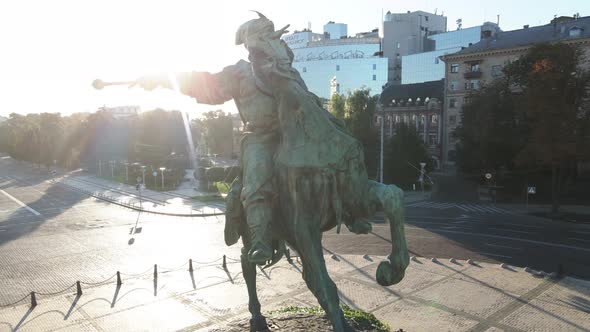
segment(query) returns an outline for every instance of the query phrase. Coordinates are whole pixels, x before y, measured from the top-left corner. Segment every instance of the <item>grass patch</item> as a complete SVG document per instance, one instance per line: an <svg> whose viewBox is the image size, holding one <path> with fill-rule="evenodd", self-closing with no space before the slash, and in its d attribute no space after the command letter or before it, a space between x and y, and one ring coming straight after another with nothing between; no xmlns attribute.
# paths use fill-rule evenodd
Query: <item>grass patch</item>
<svg viewBox="0 0 590 332"><path fill-rule="evenodd" d="M217 188L219 193L222 194L226 194L228 193L230 189L230 185L228 183L220 181L221 182L216 182L214 183Z"/></svg>
<svg viewBox="0 0 590 332"><path fill-rule="evenodd" d="M342 305L341 307L345 318L352 321L360 326L366 326L374 328L383 331L392 332L391 328L388 324L384 323L379 320L372 314L356 310L353 309L346 305ZM289 306L284 308L270 312L271 314L290 313L300 313L318 315L325 315L325 311L320 307L309 307Z"/></svg>

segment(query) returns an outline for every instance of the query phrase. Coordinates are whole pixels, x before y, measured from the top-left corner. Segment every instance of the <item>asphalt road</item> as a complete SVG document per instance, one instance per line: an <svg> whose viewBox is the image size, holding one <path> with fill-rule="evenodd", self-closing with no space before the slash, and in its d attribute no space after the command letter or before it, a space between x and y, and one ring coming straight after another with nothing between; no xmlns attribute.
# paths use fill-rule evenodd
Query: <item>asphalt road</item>
<svg viewBox="0 0 590 332"><path fill-rule="evenodd" d="M32 291L49 294L63 289L78 280L90 285L112 277L116 271L121 271L125 279L141 273L150 274L155 263L161 270L186 267L189 257L198 262L219 262L223 254L231 258L239 258L239 246L226 247L223 242L223 217L187 218L143 214L101 201L63 186L47 182L48 174L32 168L28 165L0 156L0 277L0 305L16 300ZM587 256L590 252L590 225L572 224L513 214L474 202L457 202L437 203L429 202L407 207L406 232L411 254L416 256L465 259L469 258L489 262L501 262L543 270L548 272L557 271L561 265L564 272L590 278ZM389 230L382 217L377 216L374 221L373 233L366 235L349 234L344 227L341 235L332 231L324 234L324 246L327 253L387 255L390 249Z"/></svg>
<svg viewBox="0 0 590 332"><path fill-rule="evenodd" d="M406 235L411 255L426 257L473 259L477 261L504 263L549 272L562 272L590 279L590 225L553 221L545 219L508 213L504 211L493 212L494 208L490 204L470 203L426 203L419 206L406 208ZM389 230L382 217L376 217L372 233L367 235L356 235L345 231L340 234L333 232L324 235L324 244L326 249L339 253L358 253L378 255L386 255L390 251Z"/></svg>

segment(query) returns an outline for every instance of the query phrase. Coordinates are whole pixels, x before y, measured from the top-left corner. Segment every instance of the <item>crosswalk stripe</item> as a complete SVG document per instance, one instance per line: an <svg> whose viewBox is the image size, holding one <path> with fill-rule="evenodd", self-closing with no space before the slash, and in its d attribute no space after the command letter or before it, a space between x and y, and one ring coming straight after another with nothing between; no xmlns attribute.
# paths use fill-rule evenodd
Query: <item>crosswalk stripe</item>
<svg viewBox="0 0 590 332"><path fill-rule="evenodd" d="M460 205L456 205L456 207L460 208L462 210L468 212L466 211L470 211L469 210L465 208Z"/></svg>
<svg viewBox="0 0 590 332"><path fill-rule="evenodd" d="M446 209L456 208L461 210L465 212L486 213L510 214L510 212L506 210L497 207L493 205L485 204L469 204L463 203L463 204L443 202L437 202L422 201L418 202L407 204L408 207L419 207L437 209L441 210Z"/></svg>

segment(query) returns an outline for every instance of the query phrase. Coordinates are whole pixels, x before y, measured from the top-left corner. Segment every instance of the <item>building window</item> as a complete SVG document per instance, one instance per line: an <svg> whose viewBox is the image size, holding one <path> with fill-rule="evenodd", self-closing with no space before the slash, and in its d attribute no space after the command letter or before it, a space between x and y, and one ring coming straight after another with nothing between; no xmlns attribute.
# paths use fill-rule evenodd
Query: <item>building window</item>
<svg viewBox="0 0 590 332"><path fill-rule="evenodd" d="M450 90L452 91L456 91L458 87L458 83L456 81L452 81L450 85Z"/></svg>
<svg viewBox="0 0 590 332"><path fill-rule="evenodd" d="M480 87L480 81L478 80L472 80L469 82L470 88L471 89L479 89Z"/></svg>
<svg viewBox="0 0 590 332"><path fill-rule="evenodd" d="M302 69L302 73L303 71L304 73L308 71L307 70L306 67L303 67Z"/></svg>
<svg viewBox="0 0 590 332"><path fill-rule="evenodd" d="M373 70L376 70L377 68L376 64L373 64L372 68L373 66Z"/></svg>
<svg viewBox="0 0 590 332"><path fill-rule="evenodd" d="M450 98L449 101L449 108L456 108L457 101L456 98Z"/></svg>
<svg viewBox="0 0 590 332"><path fill-rule="evenodd" d="M429 21L429 17L427 16L425 16L425 21Z"/></svg>
<svg viewBox="0 0 590 332"><path fill-rule="evenodd" d="M491 75L494 77L499 77L503 76L502 67L501 65L493 65L491 71Z"/></svg>
<svg viewBox="0 0 590 332"><path fill-rule="evenodd" d="M439 64L439 58L437 57L435 57L434 63L437 64Z"/></svg>
<svg viewBox="0 0 590 332"><path fill-rule="evenodd" d="M451 64L450 71L452 73L458 73L459 71L459 64Z"/></svg>
<svg viewBox="0 0 590 332"><path fill-rule="evenodd" d="M449 125L456 125L456 115L452 115L450 116L449 117Z"/></svg>
<svg viewBox="0 0 590 332"><path fill-rule="evenodd" d="M583 29L578 27L574 27L569 30L569 37L580 37Z"/></svg>
<svg viewBox="0 0 590 332"><path fill-rule="evenodd" d="M464 83L464 89L466 90L470 90L470 85L469 81L468 81Z"/></svg>
<svg viewBox="0 0 590 332"><path fill-rule="evenodd" d="M479 63L475 63L470 65L471 72L478 72L480 71L480 67Z"/></svg>
<svg viewBox="0 0 590 332"><path fill-rule="evenodd" d="M399 49L401 48L401 43L400 42L396 42L396 48Z"/></svg>
<svg viewBox="0 0 590 332"><path fill-rule="evenodd" d="M375 81L376 81L376 77L378 77L374 74L373 76L372 74L372 80Z"/></svg>
<svg viewBox="0 0 590 332"><path fill-rule="evenodd" d="M336 65L336 71L340 71L340 65Z"/></svg>

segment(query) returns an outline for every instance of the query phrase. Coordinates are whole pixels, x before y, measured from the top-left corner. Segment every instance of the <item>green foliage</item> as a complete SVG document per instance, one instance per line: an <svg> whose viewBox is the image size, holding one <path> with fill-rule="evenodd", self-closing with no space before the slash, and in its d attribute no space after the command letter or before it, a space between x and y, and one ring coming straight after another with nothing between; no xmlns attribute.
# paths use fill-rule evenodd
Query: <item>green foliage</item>
<svg viewBox="0 0 590 332"><path fill-rule="evenodd" d="M220 181L218 181L214 183L217 188L219 193L223 194L227 194L229 192L230 188L230 184L229 184L226 182Z"/></svg>
<svg viewBox="0 0 590 332"><path fill-rule="evenodd" d="M361 326L367 326L386 332L392 331L389 325L378 320L373 314L355 310L346 305L342 305L341 308L345 318L352 321ZM290 306L270 312L271 314L292 313L296 314L299 313L315 315L325 315L325 311L320 307L309 307Z"/></svg>
<svg viewBox="0 0 590 332"><path fill-rule="evenodd" d="M534 47L525 55L505 68L505 72L523 91L523 104L528 124L531 129L527 142L518 159L518 163L531 165L538 162L549 165L583 157L587 150L588 136L584 137L580 134L586 131L589 125L590 110L583 102L588 96L588 84L590 80L589 72L581 66L582 54L581 50L568 44L542 44Z"/></svg>
<svg viewBox="0 0 590 332"><path fill-rule="evenodd" d="M433 166L430 162L426 148L415 127L401 124L396 127L394 135L385 147L384 160L384 182L395 184L405 189L412 187L412 184L416 183L420 174L419 170L421 162L427 162L427 171Z"/></svg>
<svg viewBox="0 0 590 332"><path fill-rule="evenodd" d="M204 113L203 118L199 119L193 121L193 137L196 142L207 147L207 153L229 156L233 153L233 125L232 118L229 113L226 113L221 110L217 110Z"/></svg>
<svg viewBox="0 0 590 332"><path fill-rule="evenodd" d="M454 135L461 141L457 146L457 164L462 171L498 170L501 166L512 170L515 158L524 145L527 129L522 116L518 111L519 101L517 96L513 95L509 81L504 78L495 81L490 84L472 92L466 100L461 115L461 124L456 128Z"/></svg>
<svg viewBox="0 0 590 332"><path fill-rule="evenodd" d="M102 174L107 178L110 174L109 161L117 161L114 172L117 177L112 180L125 181L120 176L125 174L124 161L141 163L147 166L146 186L154 187L151 171L166 166L165 183L168 190L183 179L186 166L186 149L187 143L181 113L177 111L156 110L143 113L137 116L115 119L109 111L100 110L93 114L79 113L64 117L57 113L48 113L21 115L12 113L8 120L2 123L0 129L0 151L7 153L16 159L50 167L56 162L58 166L74 169L84 164L92 171L98 172L98 160L102 161ZM135 177L143 175L137 165L128 167L130 182L135 185ZM161 187L161 175L157 174L157 187Z"/></svg>
<svg viewBox="0 0 590 332"><path fill-rule="evenodd" d="M590 105L588 101L590 74L583 66L583 54L580 49L569 44L558 43L554 44L540 44L533 47L524 55L504 68L505 77L494 81L487 86L468 97L470 101L463 107L462 122L455 134L462 140L457 149L459 166L464 170L475 170L508 168L543 169L551 168L552 174L553 211L557 213L562 184L568 174L573 174L577 161L590 158Z"/></svg>
<svg viewBox="0 0 590 332"><path fill-rule="evenodd" d="M375 179L377 174L379 159L379 141L378 130L373 126L374 112L375 114L378 97L378 95L370 96L370 89L362 89L349 92L345 99L344 108L344 122L346 127L353 136L360 141L363 147L365 156L365 163L369 177Z"/></svg>
<svg viewBox="0 0 590 332"><path fill-rule="evenodd" d="M344 120L345 116L345 109L346 97L340 94L336 93L331 96L329 103L329 110L335 117L339 119Z"/></svg>

